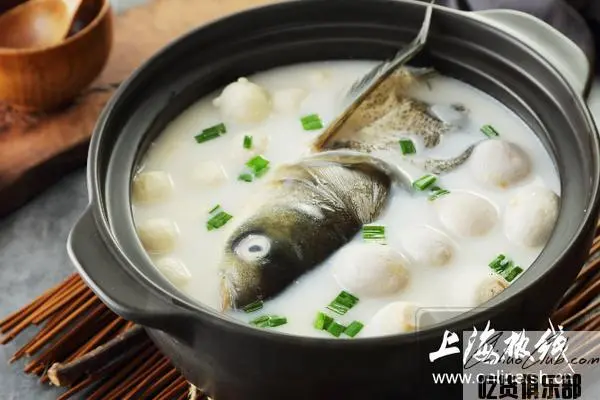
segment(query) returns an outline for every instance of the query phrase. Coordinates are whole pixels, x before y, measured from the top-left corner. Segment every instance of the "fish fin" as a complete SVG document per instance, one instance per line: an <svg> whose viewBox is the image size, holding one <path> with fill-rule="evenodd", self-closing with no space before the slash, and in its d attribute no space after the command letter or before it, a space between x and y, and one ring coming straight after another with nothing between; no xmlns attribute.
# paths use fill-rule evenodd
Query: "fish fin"
<svg viewBox="0 0 600 400"><path fill-rule="evenodd" d="M412 163L430 173L436 174L438 175L451 172L465 163L470 157L474 149L480 142L469 146L461 153L458 156L446 159L435 159L431 158L420 160L412 160Z"/></svg>
<svg viewBox="0 0 600 400"><path fill-rule="evenodd" d="M395 80L397 80L399 75L395 73L398 69L409 61L420 52L425 45L428 35L430 26L433 7L433 0L427 7L425 15L420 31L413 41L403 48L395 55L393 59L379 64L353 84L345 96L342 103L343 111L332 124L330 124L314 143L313 148L318 150L324 148L324 146L341 128L342 130L348 121L365 101L375 94L375 99L384 96L386 99L390 86L394 87ZM346 129L350 128L355 124L351 122ZM392 83L385 83L392 77Z"/></svg>
<svg viewBox="0 0 600 400"><path fill-rule="evenodd" d="M364 142L371 143L374 148L379 149L389 148L393 145L408 132L421 137L426 148L431 148L436 147L439 143L443 134L447 132L450 127L441 121L429 114L429 106L421 101L408 98L405 98L398 102L396 107L371 124L360 130L356 135L356 140Z"/></svg>
<svg viewBox="0 0 600 400"><path fill-rule="evenodd" d="M343 148L368 152L377 149L387 148L399 138L391 137L391 132L413 132L424 137L427 147L433 147L439 143L439 138L447 129L444 123L430 115L427 104L406 95L410 88L428 79L432 76L434 69L421 69L417 70L421 75L416 76L407 69L403 68L395 73L374 92L348 119L345 123L336 130L327 129L313 142L312 151L318 151L339 149Z"/></svg>
<svg viewBox="0 0 600 400"><path fill-rule="evenodd" d="M418 54L425 46L428 36L430 27L434 0L427 5L424 18L417 36L406 46L396 53L392 59L381 63L377 65L353 84L348 91L345 97L346 103L343 107L350 107L354 104L360 103L389 76L401 66L405 64Z"/></svg>

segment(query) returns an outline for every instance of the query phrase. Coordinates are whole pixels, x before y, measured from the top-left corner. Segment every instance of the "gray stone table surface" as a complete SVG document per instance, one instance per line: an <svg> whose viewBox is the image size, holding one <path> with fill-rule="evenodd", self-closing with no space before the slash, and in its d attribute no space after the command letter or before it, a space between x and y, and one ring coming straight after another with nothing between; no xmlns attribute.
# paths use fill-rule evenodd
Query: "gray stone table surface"
<svg viewBox="0 0 600 400"><path fill-rule="evenodd" d="M8 217L0 221L0 318L17 309L50 287L62 280L74 270L68 258L65 245L69 231L87 204L87 193L85 179L85 171L82 169L71 174L39 197ZM7 346L0 346L0 400L54 400L60 392L56 389L38 384L37 380L22 373L23 362L8 366L7 359L35 332L29 331ZM600 77L596 82L590 101L594 114L600 117ZM113 0L118 11L145 0Z"/></svg>

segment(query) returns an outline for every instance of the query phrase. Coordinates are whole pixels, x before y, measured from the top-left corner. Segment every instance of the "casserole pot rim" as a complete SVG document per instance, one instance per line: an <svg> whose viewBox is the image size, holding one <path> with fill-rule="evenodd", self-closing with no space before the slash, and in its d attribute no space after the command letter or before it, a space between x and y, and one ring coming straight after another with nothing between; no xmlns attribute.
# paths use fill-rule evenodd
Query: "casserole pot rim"
<svg viewBox="0 0 600 400"><path fill-rule="evenodd" d="M502 293L492 300L452 318L420 331L387 336L356 338L361 340L341 340L334 338L310 337L255 328L227 316L219 315L203 304L188 297L180 291L175 295L167 290L144 274L129 258L112 231L105 206L106 189L101 184L101 173L98 160L99 153L102 149L102 137L108 122L117 111L120 102L130 90L133 84L150 66L170 52L171 48L178 43L198 34L203 30L215 25L230 24L240 18L249 18L254 13L267 9L283 8L304 3L322 3L330 0L291 0L286 2L258 6L229 15L200 26L179 37L161 49L139 67L120 85L103 110L94 129L88 156L87 179L91 210L93 214L95 227L105 245L112 250L113 261L137 282L143 285L145 290L153 297L158 297L160 301L167 303L174 310L173 319L191 318L209 323L222 329L239 332L249 336L298 344L313 344L331 347L340 346L369 346L386 343L396 345L413 342L422 338L437 336L443 331L466 326L472 327L494 309L501 309L508 303L523 295L534 282L529 282L511 295ZM498 28L485 23L479 19L470 17L467 13L437 6L435 12L454 13L463 18L471 18L475 23L486 26L525 48L565 86L590 129L592 152L596 158L592 180L591 195L586 208L586 214L579 224L573 237L560 248L560 256L541 273L542 278L564 260L568 252L581 238L591 224L596 224L595 219L599 205L600 165L596 162L600 153L598 133L590 112L582 96L574 90L557 70L534 49ZM395 3L399 1L371 0L377 4ZM411 1L403 1L425 7L426 3Z"/></svg>

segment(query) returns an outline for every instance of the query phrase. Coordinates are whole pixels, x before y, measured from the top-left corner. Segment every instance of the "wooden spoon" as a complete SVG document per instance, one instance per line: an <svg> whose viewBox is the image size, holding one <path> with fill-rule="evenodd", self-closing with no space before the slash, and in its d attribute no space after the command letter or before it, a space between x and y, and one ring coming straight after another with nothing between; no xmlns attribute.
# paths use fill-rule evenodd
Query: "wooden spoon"
<svg viewBox="0 0 600 400"><path fill-rule="evenodd" d="M79 15L90 7L81 7L85 3L96 3L92 0L30 0L0 15L0 47L19 48L47 47L63 41L70 33L75 22L82 17Z"/></svg>

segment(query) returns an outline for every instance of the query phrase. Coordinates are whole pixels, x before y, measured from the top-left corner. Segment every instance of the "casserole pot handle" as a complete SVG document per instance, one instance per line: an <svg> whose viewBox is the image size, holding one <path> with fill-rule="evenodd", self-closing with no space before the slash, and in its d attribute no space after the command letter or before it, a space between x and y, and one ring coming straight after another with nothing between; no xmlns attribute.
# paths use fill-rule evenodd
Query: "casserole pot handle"
<svg viewBox="0 0 600 400"><path fill-rule="evenodd" d="M87 284L93 291L112 311L126 319L148 327L163 330L173 326L185 319L185 311L181 308L163 301L152 293L150 288L146 288L119 265L105 243L96 227L94 216L89 206L70 232L67 243L67 251L78 272Z"/></svg>
<svg viewBox="0 0 600 400"><path fill-rule="evenodd" d="M587 91L591 76L591 65L584 52L573 42L558 30L541 20L526 13L513 10L501 9L497 10L486 10L467 13L478 19L510 34L539 54L555 67L578 94L584 95Z"/></svg>

